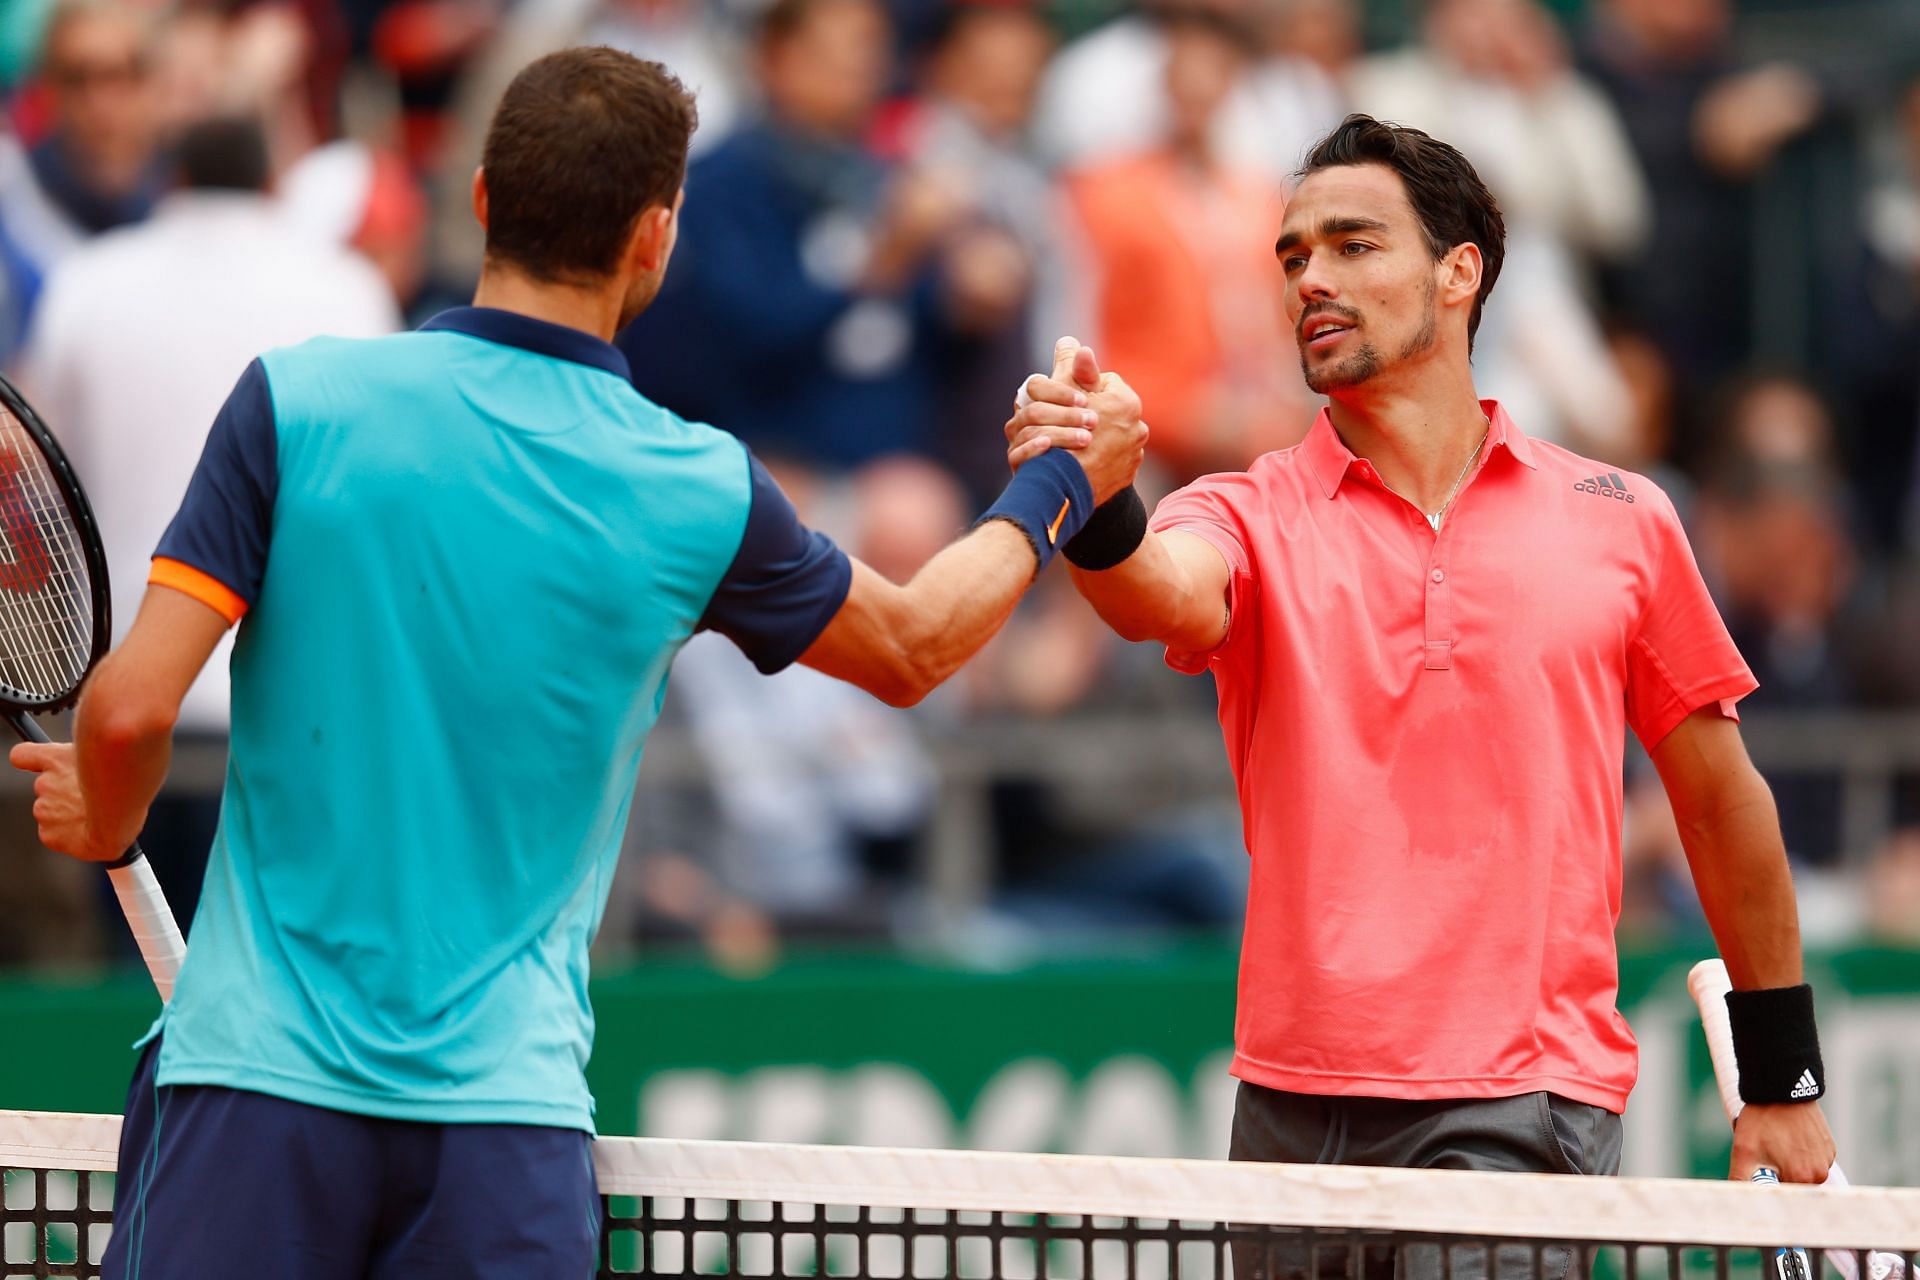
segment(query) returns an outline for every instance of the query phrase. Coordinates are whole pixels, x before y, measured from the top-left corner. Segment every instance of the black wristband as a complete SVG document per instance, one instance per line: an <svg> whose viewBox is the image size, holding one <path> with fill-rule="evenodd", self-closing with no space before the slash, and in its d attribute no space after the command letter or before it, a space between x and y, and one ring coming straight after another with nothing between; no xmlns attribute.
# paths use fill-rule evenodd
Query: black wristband
<svg viewBox="0 0 1920 1280"><path fill-rule="evenodd" d="M1750 1104L1778 1104L1817 1100L1825 1091L1825 1079L1816 1030L1811 985L1728 992L1726 1001L1743 1101Z"/></svg>
<svg viewBox="0 0 1920 1280"><path fill-rule="evenodd" d="M1062 549L1064 556L1076 567L1089 571L1102 571L1116 566L1130 557L1143 541L1148 529L1148 515L1144 504L1136 489L1130 485L1098 507L1083 527Z"/></svg>

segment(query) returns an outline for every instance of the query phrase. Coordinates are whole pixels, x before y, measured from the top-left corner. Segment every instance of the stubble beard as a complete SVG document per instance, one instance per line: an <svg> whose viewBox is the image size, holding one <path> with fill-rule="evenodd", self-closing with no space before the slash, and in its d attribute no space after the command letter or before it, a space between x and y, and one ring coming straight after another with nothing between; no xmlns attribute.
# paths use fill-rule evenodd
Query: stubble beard
<svg viewBox="0 0 1920 1280"><path fill-rule="evenodd" d="M1363 342L1355 352L1340 361L1318 368L1311 367L1305 350L1301 354L1302 373L1308 388L1316 394L1327 394L1331 391L1364 383L1374 377L1380 370L1381 362L1377 351L1370 342Z"/></svg>
<svg viewBox="0 0 1920 1280"><path fill-rule="evenodd" d="M1308 388L1316 394L1324 394L1365 383L1379 374L1385 365L1371 341L1363 341L1356 351L1338 362L1316 369L1311 367L1305 348L1300 351L1302 373ZM1437 340L1436 284L1429 277L1425 293L1422 324L1398 353L1395 364L1405 362L1433 347Z"/></svg>

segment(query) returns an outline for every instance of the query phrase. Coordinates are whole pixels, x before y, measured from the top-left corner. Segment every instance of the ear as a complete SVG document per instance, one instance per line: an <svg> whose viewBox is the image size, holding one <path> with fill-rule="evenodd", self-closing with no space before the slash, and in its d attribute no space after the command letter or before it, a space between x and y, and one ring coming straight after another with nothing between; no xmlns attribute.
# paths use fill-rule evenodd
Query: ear
<svg viewBox="0 0 1920 1280"><path fill-rule="evenodd" d="M489 210L489 200L484 168L476 168L472 181L472 205L477 220L484 231L488 228Z"/></svg>
<svg viewBox="0 0 1920 1280"><path fill-rule="evenodd" d="M663 269L676 239L678 217L684 196L683 192L678 194L671 205L651 205L635 221L627 249L628 264L643 273L657 273Z"/></svg>
<svg viewBox="0 0 1920 1280"><path fill-rule="evenodd" d="M1479 291L1483 275L1484 261L1478 246L1469 242L1454 247L1439 263L1439 293L1441 304L1448 306L1471 306Z"/></svg>

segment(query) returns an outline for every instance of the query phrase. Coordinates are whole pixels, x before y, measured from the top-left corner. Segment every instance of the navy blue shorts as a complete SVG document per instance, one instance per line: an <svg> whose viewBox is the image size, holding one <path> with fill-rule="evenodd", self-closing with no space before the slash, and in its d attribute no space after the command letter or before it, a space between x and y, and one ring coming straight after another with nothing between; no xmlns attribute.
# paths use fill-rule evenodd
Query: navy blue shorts
<svg viewBox="0 0 1920 1280"><path fill-rule="evenodd" d="M119 1153L114 1229L104 1262L105 1280L223 1280L272 1276L282 1280L423 1280L435 1278L591 1280L596 1271L601 1214L588 1136L580 1131L538 1126L418 1123L365 1117L224 1087L155 1085L158 1040L144 1050L130 1087Z"/></svg>

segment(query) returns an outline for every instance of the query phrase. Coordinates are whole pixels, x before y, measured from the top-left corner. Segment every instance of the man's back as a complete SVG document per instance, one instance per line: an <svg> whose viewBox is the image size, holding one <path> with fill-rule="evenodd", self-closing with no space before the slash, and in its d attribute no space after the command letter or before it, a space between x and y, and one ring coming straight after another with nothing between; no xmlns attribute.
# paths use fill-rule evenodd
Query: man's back
<svg viewBox="0 0 1920 1280"><path fill-rule="evenodd" d="M89 487L109 555L117 640L123 637L145 588L147 559L186 487L211 422L235 380L259 351L321 335L372 338L400 325L393 300L371 266L352 254L313 243L284 226L270 200L242 192L193 192L171 196L151 222L103 236L62 263L50 278L24 360L31 390ZM224 650L196 684L182 712L186 727L219 731L226 727L226 654Z"/></svg>
<svg viewBox="0 0 1920 1280"><path fill-rule="evenodd" d="M208 453L234 456L222 479L224 516L197 519L195 490L161 547L162 565L240 563L220 580L258 580L258 595L235 645L233 743L225 806L189 962L165 1022L160 1081L256 1089L317 1105L408 1119L591 1127L582 1070L592 1030L585 994L586 945L599 920L645 735L655 719L667 664L698 623L740 544L750 504L749 461L735 440L652 407L611 367L612 349L535 320L475 309L450 313L424 332L366 342L320 340L262 357L216 424ZM247 570L248 540L266 540L262 569Z"/></svg>

